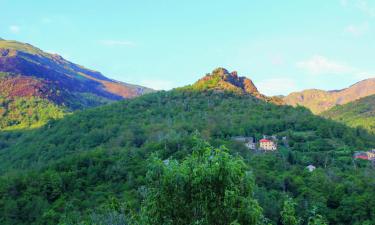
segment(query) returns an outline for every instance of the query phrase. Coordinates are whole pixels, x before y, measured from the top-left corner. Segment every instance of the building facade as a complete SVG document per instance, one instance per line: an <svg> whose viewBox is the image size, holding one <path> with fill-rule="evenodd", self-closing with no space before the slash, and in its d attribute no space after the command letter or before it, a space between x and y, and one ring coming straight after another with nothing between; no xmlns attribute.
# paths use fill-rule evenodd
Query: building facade
<svg viewBox="0 0 375 225"><path fill-rule="evenodd" d="M260 149L262 150L269 151L273 151L277 150L277 144L273 141L266 139L262 139L259 141Z"/></svg>

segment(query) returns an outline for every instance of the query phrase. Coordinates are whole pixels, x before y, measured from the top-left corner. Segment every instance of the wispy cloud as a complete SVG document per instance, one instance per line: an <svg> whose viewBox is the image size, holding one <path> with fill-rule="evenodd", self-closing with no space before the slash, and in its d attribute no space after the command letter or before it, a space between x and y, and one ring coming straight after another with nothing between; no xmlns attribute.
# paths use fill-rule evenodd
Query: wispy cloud
<svg viewBox="0 0 375 225"><path fill-rule="evenodd" d="M296 64L298 68L305 70L310 73L318 75L319 74L336 74L351 73L355 71L355 69L342 63L332 60L320 55L316 55L305 61L301 61Z"/></svg>
<svg viewBox="0 0 375 225"><path fill-rule="evenodd" d="M344 7L348 6L348 0L340 0L340 4Z"/></svg>
<svg viewBox="0 0 375 225"><path fill-rule="evenodd" d="M368 71L351 66L344 63L333 60L331 60L324 56L316 55L307 60L299 62L296 64L298 68L302 69L313 75L330 75L345 76L349 76L354 77L358 79L364 79L371 78L375 77L375 72Z"/></svg>
<svg viewBox="0 0 375 225"><path fill-rule="evenodd" d="M135 46L134 42L129 41L125 40L101 40L99 41L98 41L101 45L115 47L113 46L122 47L120 46L125 47L131 47Z"/></svg>
<svg viewBox="0 0 375 225"><path fill-rule="evenodd" d="M350 34L354 36L361 36L365 34L365 33L369 31L369 26L368 22L363 23L358 25L352 25L354 24L349 25L345 28L345 32Z"/></svg>
<svg viewBox="0 0 375 225"><path fill-rule="evenodd" d="M136 82L139 84L143 86L151 88L157 90L169 90L176 87L176 83L175 85L172 81L166 80L150 79L146 79L144 80L139 81L141 82Z"/></svg>
<svg viewBox="0 0 375 225"><path fill-rule="evenodd" d="M355 73L355 78L358 79L362 80L365 79L371 78L375 78L375 71L374 73L366 72L360 72L356 74Z"/></svg>
<svg viewBox="0 0 375 225"><path fill-rule="evenodd" d="M22 30L21 29L19 26L15 25L12 25L10 26L9 27L9 31L12 33L18 33Z"/></svg>
<svg viewBox="0 0 375 225"><path fill-rule="evenodd" d="M356 7L367 15L371 17L375 17L375 6L374 4L370 4L369 1L365 0L357 0L356 3Z"/></svg>
<svg viewBox="0 0 375 225"><path fill-rule="evenodd" d="M284 57L280 55L276 54L270 56L270 61L272 65L283 65L285 60L284 61Z"/></svg>
<svg viewBox="0 0 375 225"><path fill-rule="evenodd" d="M294 90L298 90L298 88L294 80L289 78L270 78L272 79L268 79L262 80L256 84L261 93L271 96L284 94L284 95L289 93Z"/></svg>

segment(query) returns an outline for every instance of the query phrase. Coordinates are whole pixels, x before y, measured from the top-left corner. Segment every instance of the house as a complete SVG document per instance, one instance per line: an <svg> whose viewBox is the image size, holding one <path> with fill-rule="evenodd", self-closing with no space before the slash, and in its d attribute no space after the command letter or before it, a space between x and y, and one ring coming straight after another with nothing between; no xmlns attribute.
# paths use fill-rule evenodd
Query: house
<svg viewBox="0 0 375 225"><path fill-rule="evenodd" d="M242 142L246 144L245 145L248 149L255 150L256 148L255 138L251 137L247 137L239 136L237 137L233 137L232 139L238 142Z"/></svg>
<svg viewBox="0 0 375 225"><path fill-rule="evenodd" d="M310 164L311 165L309 165L305 168L308 169L309 172L313 172L316 168L315 166Z"/></svg>
<svg viewBox="0 0 375 225"><path fill-rule="evenodd" d="M372 151L362 152L357 152L354 154L354 158L356 159L360 159L367 160L375 161L375 150L370 150Z"/></svg>
<svg viewBox="0 0 375 225"><path fill-rule="evenodd" d="M269 151L273 151L277 150L277 144L273 141L272 141L264 138L259 141L261 151L262 150Z"/></svg>
<svg viewBox="0 0 375 225"><path fill-rule="evenodd" d="M375 160L375 149L372 150L367 152L368 159L371 160Z"/></svg>
<svg viewBox="0 0 375 225"><path fill-rule="evenodd" d="M357 159L369 160L367 154L366 154L362 152L358 153L356 153L354 154L354 158Z"/></svg>
<svg viewBox="0 0 375 225"><path fill-rule="evenodd" d="M250 150L255 150L256 148L256 143L252 141L250 142L250 141L245 144L247 148L252 149Z"/></svg>

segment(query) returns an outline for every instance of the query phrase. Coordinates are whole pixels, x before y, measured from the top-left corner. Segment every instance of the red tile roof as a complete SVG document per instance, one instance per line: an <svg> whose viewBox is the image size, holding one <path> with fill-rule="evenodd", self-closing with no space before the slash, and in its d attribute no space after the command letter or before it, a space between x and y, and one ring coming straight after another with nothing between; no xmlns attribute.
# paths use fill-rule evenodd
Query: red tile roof
<svg viewBox="0 0 375 225"><path fill-rule="evenodd" d="M260 142L262 143L271 142L273 142L267 139L261 139Z"/></svg>

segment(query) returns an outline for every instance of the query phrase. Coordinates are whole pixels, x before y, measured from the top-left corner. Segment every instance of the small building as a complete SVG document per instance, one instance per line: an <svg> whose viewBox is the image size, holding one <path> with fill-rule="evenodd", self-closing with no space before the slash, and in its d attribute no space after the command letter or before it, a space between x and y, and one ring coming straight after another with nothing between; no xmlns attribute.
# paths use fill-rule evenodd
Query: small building
<svg viewBox="0 0 375 225"><path fill-rule="evenodd" d="M246 147L252 150L256 150L256 143L252 141L253 142L249 142L245 143Z"/></svg>
<svg viewBox="0 0 375 225"><path fill-rule="evenodd" d="M238 142L241 142L245 144L245 145L248 149L255 150L256 148L255 138L251 137L236 136L238 137L233 137L232 139Z"/></svg>
<svg viewBox="0 0 375 225"><path fill-rule="evenodd" d="M306 168L309 172L313 172L316 168L315 166L310 164L310 166L309 164Z"/></svg>
<svg viewBox="0 0 375 225"><path fill-rule="evenodd" d="M375 149L372 150L367 152L368 159L371 160L375 160Z"/></svg>
<svg viewBox="0 0 375 225"><path fill-rule="evenodd" d="M273 151L277 150L277 144L273 141L272 141L264 138L259 141L261 151L262 150L269 151Z"/></svg>
<svg viewBox="0 0 375 225"><path fill-rule="evenodd" d="M355 159L359 159L368 160L375 161L375 150L370 150L372 151L362 152L358 152L354 153L354 157Z"/></svg>

